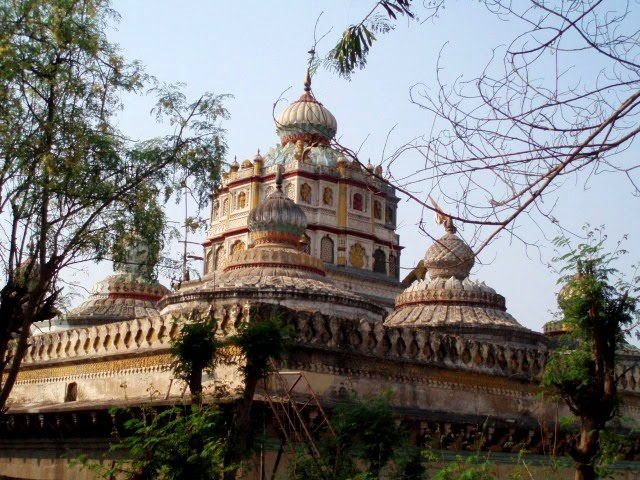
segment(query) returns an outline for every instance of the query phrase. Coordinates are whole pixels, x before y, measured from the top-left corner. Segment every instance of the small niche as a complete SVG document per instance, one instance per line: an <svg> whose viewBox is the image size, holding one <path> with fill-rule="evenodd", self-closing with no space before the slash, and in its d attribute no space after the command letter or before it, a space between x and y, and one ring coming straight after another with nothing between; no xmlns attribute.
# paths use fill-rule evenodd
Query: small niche
<svg viewBox="0 0 640 480"><path fill-rule="evenodd" d="M76 401L77 399L78 388L76 382L72 382L68 384L67 383L64 401L69 402Z"/></svg>

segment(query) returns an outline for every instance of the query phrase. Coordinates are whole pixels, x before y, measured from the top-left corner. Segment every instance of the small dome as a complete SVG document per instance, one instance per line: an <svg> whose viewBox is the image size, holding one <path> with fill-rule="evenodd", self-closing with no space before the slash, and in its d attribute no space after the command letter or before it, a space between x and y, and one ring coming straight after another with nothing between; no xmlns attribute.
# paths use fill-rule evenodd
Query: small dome
<svg viewBox="0 0 640 480"><path fill-rule="evenodd" d="M286 107L277 120L276 125L277 132L283 145L303 139L307 143L316 143L328 144L337 132L337 122L333 114L319 102L315 98L311 92L309 74L307 73L305 84L305 91L297 101Z"/></svg>
<svg viewBox="0 0 640 480"><path fill-rule="evenodd" d="M234 160L230 167L230 170L233 171L237 171L239 169L239 165L237 159L238 158L234 158Z"/></svg>
<svg viewBox="0 0 640 480"><path fill-rule="evenodd" d="M287 241L287 236L293 244L300 241L304 235L307 225L307 218L302 208L284 195L282 191L282 176L279 170L276 179L276 190L272 193L261 203L250 212L248 220L248 227L252 234L256 243L269 242L275 239Z"/></svg>
<svg viewBox="0 0 640 480"><path fill-rule="evenodd" d="M259 148L253 160L254 163L263 163L264 161L264 157L261 155L260 150Z"/></svg>
<svg viewBox="0 0 640 480"><path fill-rule="evenodd" d="M96 283L93 288L91 296L81 304L64 316L64 323L72 327L86 325L97 325L130 320L136 318L153 316L160 314L157 306L160 299L169 294L170 290L154 280L150 280L139 276L131 272L118 271L114 274Z"/></svg>
<svg viewBox="0 0 640 480"><path fill-rule="evenodd" d="M247 159L242 162L242 169L248 169L253 167L253 163L249 160Z"/></svg>
<svg viewBox="0 0 640 480"><path fill-rule="evenodd" d="M427 251L425 256L424 263L431 278L442 277L447 278L454 277L461 280L468 276L475 262L475 255L469 246L455 232L455 227L451 227L445 235L431 245Z"/></svg>

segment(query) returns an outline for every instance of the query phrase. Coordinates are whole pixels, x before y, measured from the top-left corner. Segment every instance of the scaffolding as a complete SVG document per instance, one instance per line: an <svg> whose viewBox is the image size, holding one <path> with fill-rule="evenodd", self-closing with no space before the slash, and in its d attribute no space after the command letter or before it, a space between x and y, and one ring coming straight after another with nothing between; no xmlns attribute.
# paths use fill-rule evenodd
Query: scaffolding
<svg viewBox="0 0 640 480"><path fill-rule="evenodd" d="M304 446L320 471L327 471L316 442L320 433L325 433L335 437L335 433L327 416L317 396L305 374L300 371L279 371L274 369L272 373L264 380L264 394L267 402L272 412L277 426L282 434L282 441L275 460L272 473L270 479L274 480L286 444L292 449L296 445ZM308 419L312 411L317 421L312 426Z"/></svg>

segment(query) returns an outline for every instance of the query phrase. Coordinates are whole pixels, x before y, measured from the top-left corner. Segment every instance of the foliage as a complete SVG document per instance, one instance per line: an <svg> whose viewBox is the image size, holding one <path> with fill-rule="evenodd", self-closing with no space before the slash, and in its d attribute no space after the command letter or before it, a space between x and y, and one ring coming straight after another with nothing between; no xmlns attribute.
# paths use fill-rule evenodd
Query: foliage
<svg viewBox="0 0 640 480"><path fill-rule="evenodd" d="M242 366L245 377L259 379L264 377L270 370L272 361L278 361L286 351L291 341L291 331L284 323L281 316L274 312L263 315L259 315L252 320L239 325L237 334L230 338L230 343L239 347L245 356L245 362Z"/></svg>
<svg viewBox="0 0 640 480"><path fill-rule="evenodd" d="M172 342L171 351L173 358L172 368L176 377L186 382L189 386L195 403L201 402L202 390L202 376L204 371L211 370L215 365L219 343L215 338L216 320L210 316L204 315L194 310L188 317L180 321L180 330L178 335Z"/></svg>
<svg viewBox="0 0 640 480"><path fill-rule="evenodd" d="M162 246L166 222L160 206L190 183L193 196L202 203L217 183L226 147L220 121L229 117L224 107L225 96L208 93L189 101L177 86L163 86L146 74L138 62L128 62L106 34L118 18L107 0L11 0L0 3L0 218L0 256L4 277L0 290L0 370L9 372L1 380L0 411L7 399L25 351L31 324L57 316L61 297L60 276L65 269L84 261L106 259L111 253L116 264L127 262L126 254L132 238L148 247L145 269L152 271ZM116 127L115 116L123 107L122 96L147 92L158 97L155 118L168 124L170 133L162 137L134 142ZM17 343L9 360L7 354L11 338Z"/></svg>
<svg viewBox="0 0 640 480"><path fill-rule="evenodd" d="M457 457L455 461L447 464L432 475L432 480L493 480L497 478L494 469L494 465L487 460L476 456L470 456L465 458Z"/></svg>
<svg viewBox="0 0 640 480"><path fill-rule="evenodd" d="M223 457L225 447L224 436L224 424L221 412L214 407L190 406L192 407L174 407L160 411L155 409L147 408L138 413L130 410L113 409L111 413L119 417L128 416L123 425L122 434L110 447L110 453L115 454L126 452L126 458L117 461L109 468L89 463L85 456L79 460L88 468L95 471L103 478L123 478L132 480L206 480L217 478L224 472Z"/></svg>
<svg viewBox="0 0 640 480"><path fill-rule="evenodd" d="M606 436L612 438L607 432L619 412L618 380L618 351L626 346L625 337L637 318L637 278L631 284L625 280L614 267L614 263L626 252L620 248L620 243L612 253L606 250L606 236L601 229L587 230L586 241L573 248L567 239L556 239L556 246L569 250L556 260L563 264L561 271L563 275L560 280L564 285L558 296L558 304L562 314L562 321L569 331L553 351L544 373L541 385L549 394L562 398L572 413L581 421L577 444L570 452L576 463L578 478L595 478L596 464L607 463L607 450L602 446Z"/></svg>
<svg viewBox="0 0 640 480"><path fill-rule="evenodd" d="M400 430L396 424L389 403L389 396L361 402L353 398L337 406L332 417L332 424L336 433L338 447L341 453L351 458L363 461L371 473L377 474L392 456L395 447L400 440Z"/></svg>
<svg viewBox="0 0 640 480"><path fill-rule="evenodd" d="M389 402L389 395L377 398L361 400L354 396L344 401L335 408L331 416L331 422L335 435L324 438L320 444L321 463L306 453L299 452L296 461L292 462L290 474L292 479L313 479L330 478L338 480L370 479L379 478L384 469L385 478L410 480L423 478L425 472L422 453L419 448L409 445L402 441L403 437L402 429L397 425Z"/></svg>
<svg viewBox="0 0 640 480"><path fill-rule="evenodd" d="M381 0L376 2L373 8L361 22L355 25L351 25L345 29L340 40L328 55L327 64L342 76L348 78L357 69L363 69L366 65L369 50L376 38L375 33L382 34L389 32L393 27L389 20L397 20L398 16L414 17L412 10L412 0ZM386 16L375 12L380 9L385 11Z"/></svg>
<svg viewBox="0 0 640 480"><path fill-rule="evenodd" d="M244 376L244 389L242 397L235 407L229 439L229 446L225 460L226 465L237 465L247 455L250 450L252 439L252 430L251 414L254 396L258 381L266 376L272 368L272 362L280 360L286 351L291 341L291 331L283 321L278 308L267 308L263 307L253 307L249 320L238 325L238 333L229 339L230 344L239 347L244 355L244 363L242 369ZM224 476L225 480L234 479L236 474L235 469L230 469Z"/></svg>

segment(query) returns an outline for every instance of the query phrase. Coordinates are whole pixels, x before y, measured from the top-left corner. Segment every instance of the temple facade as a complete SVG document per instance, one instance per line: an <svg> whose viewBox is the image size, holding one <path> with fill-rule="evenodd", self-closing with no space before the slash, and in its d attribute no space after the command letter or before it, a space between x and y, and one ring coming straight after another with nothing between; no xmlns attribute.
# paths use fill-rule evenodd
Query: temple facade
<svg viewBox="0 0 640 480"><path fill-rule="evenodd" d="M190 401L186 386L172 376L170 346L182 323L196 312L215 318L219 337L234 334L240 322L257 321L267 313L277 311L294 332L296 341L278 368L303 374L306 380L293 389L294 397L303 401L313 392L327 410L353 392L364 398L390 391L393 408L414 442L448 452L474 452L479 450L509 455L525 450L542 458L553 448L562 455L570 447L568 436L557 435L557 419L566 413L562 405L540 398L538 383L550 349L550 336L558 330L549 326L549 335L524 328L507 310L507 299L471 274L476 256L449 220L442 237L426 247L424 259L403 286L399 280L400 241L394 230L398 197L382 179L382 169L349 161L333 140L338 128L336 118L314 97L308 77L301 98L283 110L275 125L280 142L263 155L232 164L212 198L211 222L205 240L203 276L170 291L136 269L121 269L98 284L87 301L55 322L49 330L33 335L0 430L0 476L35 479L94 478L68 460L80 451L104 462L115 419L109 409L114 406L168 405ZM630 350L623 355L623 415L631 419L640 419L640 371L637 352ZM205 397L211 401L236 396L243 385L240 371L231 364L219 367L205 379ZM259 406L278 393L276 381L267 380L255 395ZM630 467L620 474L632 479L640 456L640 444L624 452ZM308 411L306 422L318 422L318 412ZM277 438L276 421L267 432ZM248 468L246 478L261 478Z"/></svg>
<svg viewBox="0 0 640 480"><path fill-rule="evenodd" d="M241 162L234 160L228 172L224 173L220 189L213 195L210 224L205 245L205 277L212 277L220 270L226 257L240 250L246 249L250 242L247 221L250 211L266 199L274 189L276 169L283 168L283 191L286 197L298 204L306 215L308 224L304 237L303 251L324 262L328 274L340 287L392 308L395 298L400 291L399 280L401 246L395 230L398 199L392 187L382 180L382 168L369 165L364 169L356 161L348 161L343 153L332 142L337 131L337 119L311 94L310 81L307 77L304 91L300 98L285 109L278 118L276 128L280 141L263 156L259 150L255 157Z"/></svg>

